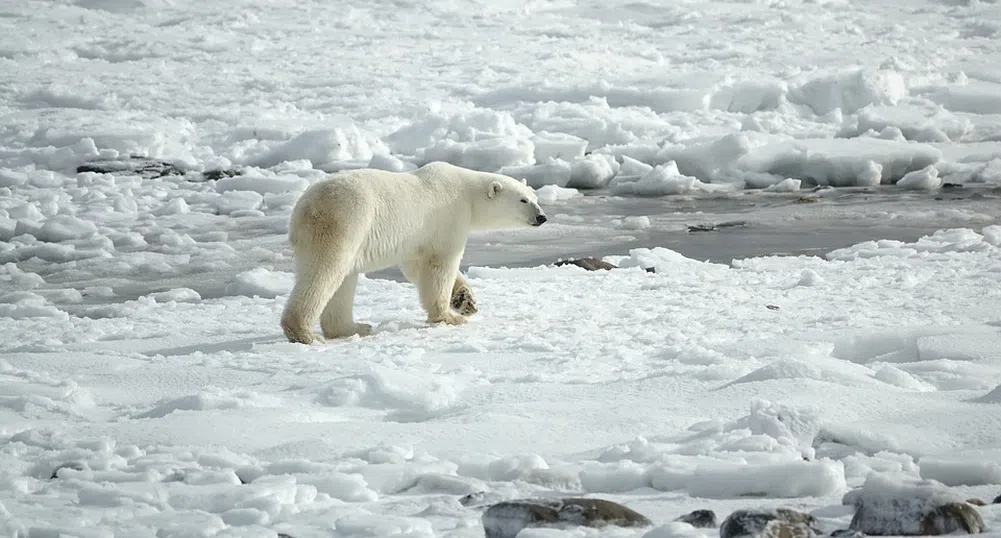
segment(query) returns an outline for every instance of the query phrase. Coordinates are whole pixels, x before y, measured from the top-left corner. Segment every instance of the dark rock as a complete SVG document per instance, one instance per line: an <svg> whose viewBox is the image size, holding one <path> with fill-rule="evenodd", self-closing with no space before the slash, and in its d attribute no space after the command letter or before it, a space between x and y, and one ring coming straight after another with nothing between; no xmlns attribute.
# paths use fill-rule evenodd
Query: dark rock
<svg viewBox="0 0 1001 538"><path fill-rule="evenodd" d="M779 306L770 304L766 304L768 305L765 305L767 309L775 311L779 310L780 308Z"/></svg>
<svg viewBox="0 0 1001 538"><path fill-rule="evenodd" d="M856 511L848 529L859 531L871 536L906 536L950 534L955 532L980 533L984 528L984 523L978 511L951 490L940 483L929 480L905 479L877 474L868 477L862 486L845 494L841 503L854 506Z"/></svg>
<svg viewBox="0 0 1001 538"><path fill-rule="evenodd" d="M501 502L493 505L484 512L482 519L486 538L515 538L522 529L542 527L551 528L568 528L578 526L598 528L611 525L622 527L639 527L653 525L648 518L620 504L601 499L583 498L571 498L567 499L529 499Z"/></svg>
<svg viewBox="0 0 1001 538"><path fill-rule="evenodd" d="M958 532L964 532L968 534L976 534L984 531L985 525L979 512L970 504L964 502L960 503L950 503L939 506L934 509L921 520L921 535L937 535L952 534Z"/></svg>
<svg viewBox="0 0 1001 538"><path fill-rule="evenodd" d="M59 474L61 470L65 469L69 469L82 472L86 470L86 466L82 463L78 462L68 462L60 465L54 469L49 479L55 479L59 478Z"/></svg>
<svg viewBox="0 0 1001 538"><path fill-rule="evenodd" d="M813 516L785 508L770 509L748 509L738 510L730 514L723 522L720 527L720 538L754 537L769 538L809 538L820 533L816 520Z"/></svg>
<svg viewBox="0 0 1001 538"><path fill-rule="evenodd" d="M953 502L927 508L922 507L919 499L909 502L905 499L894 499L898 502L874 503L862 502L858 507L849 528L874 536L911 536L920 535L924 536L950 534L960 531L969 534L981 533L984 529L984 523L978 511L971 505L964 502Z"/></svg>
<svg viewBox="0 0 1001 538"><path fill-rule="evenodd" d="M606 270L617 269L615 265L595 257L587 257L578 259L560 260L553 265L557 266L574 265L583 268L589 271Z"/></svg>
<svg viewBox="0 0 1001 538"><path fill-rule="evenodd" d="M278 533L277 536L277 538L294 538L290 535L285 533Z"/></svg>
<svg viewBox="0 0 1001 538"><path fill-rule="evenodd" d="M206 171L202 174L205 180L217 180L225 178L238 176L242 174L242 170L232 169L215 169Z"/></svg>
<svg viewBox="0 0 1001 538"><path fill-rule="evenodd" d="M1001 494L992 501L992 504L1001 504Z"/></svg>
<svg viewBox="0 0 1001 538"><path fill-rule="evenodd" d="M144 157L132 156L122 160L101 160L84 163L77 167L76 172L81 173L86 172L116 174L134 174L146 179L153 179L168 176L179 176L184 175L184 171L174 164L164 161Z"/></svg>
<svg viewBox="0 0 1001 538"><path fill-rule="evenodd" d="M486 492L482 491L471 493L463 496L459 499L459 503L464 506L474 506L478 504L482 503L486 496Z"/></svg>
<svg viewBox="0 0 1001 538"><path fill-rule="evenodd" d="M956 188L963 188L963 185L958 183L944 182L941 187L945 189Z"/></svg>
<svg viewBox="0 0 1001 538"><path fill-rule="evenodd" d="M819 201L820 197L812 195L808 195L806 196L800 196L796 201L796 203L801 204L815 203Z"/></svg>
<svg viewBox="0 0 1001 538"><path fill-rule="evenodd" d="M832 532L829 536L831 538L865 538L866 535L856 530L846 529L839 529Z"/></svg>
<svg viewBox="0 0 1001 538"><path fill-rule="evenodd" d="M724 228L747 226L747 221L730 221L716 224L708 224L688 225L688 231L691 232L717 231Z"/></svg>
<svg viewBox="0 0 1001 538"><path fill-rule="evenodd" d="M703 509L699 510L696 510L685 515L678 517L675 521L687 523L697 528L712 528L717 526L717 521L715 512L707 509Z"/></svg>

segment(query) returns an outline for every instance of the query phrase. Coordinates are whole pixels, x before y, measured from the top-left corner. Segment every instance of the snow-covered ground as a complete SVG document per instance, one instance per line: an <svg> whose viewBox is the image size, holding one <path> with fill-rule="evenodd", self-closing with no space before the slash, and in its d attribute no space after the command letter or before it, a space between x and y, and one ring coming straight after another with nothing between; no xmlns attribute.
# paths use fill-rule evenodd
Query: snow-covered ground
<svg viewBox="0 0 1001 538"><path fill-rule="evenodd" d="M690 510L786 506L812 512L828 531L847 526L853 511L841 498L875 471L939 481L963 496L992 501L1001 491L1001 5L984 0L519 1L9 0L0 4L0 531L4 536L169 537L481 537L480 510L458 499L482 491L484 502L530 496L598 496L619 501L651 518L654 528L523 532L521 538L712 536L718 531L670 523ZM435 159L527 177L552 218L540 229L473 236L464 265L481 310L466 327L425 327L414 287L376 274L360 280L356 313L376 334L312 347L286 344L276 323L291 284L286 218L300 191L332 170L364 166L404 170ZM180 174L76 172L80 165L127 166L130 155L172 162ZM624 268L595 273L547 264L568 255L604 255ZM980 508L990 534L1001 537L1001 504Z"/></svg>

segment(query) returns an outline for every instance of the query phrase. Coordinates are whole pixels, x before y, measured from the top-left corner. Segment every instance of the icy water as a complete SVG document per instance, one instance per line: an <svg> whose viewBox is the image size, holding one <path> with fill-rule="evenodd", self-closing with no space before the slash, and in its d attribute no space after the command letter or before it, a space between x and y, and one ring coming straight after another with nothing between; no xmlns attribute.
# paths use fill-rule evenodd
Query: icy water
<svg viewBox="0 0 1001 538"><path fill-rule="evenodd" d="M832 250L871 240L913 241L940 229L968 227L977 230L1001 220L1001 188L977 185L931 192L902 190L894 187L831 189L778 194L749 191L725 194L684 195L649 198L612 196L599 191L547 206L552 221L541 229L471 235L463 262L463 271L472 266L505 267L527 267L550 264L559 259L587 256L627 255L630 249L666 247L693 259L728 264L735 259L772 255L823 255ZM227 243L243 254L224 267L207 271L193 267L191 271L167 276L130 270L115 274L113 266L104 265L101 274L65 270L61 267L24 263L25 270L36 270L45 277L47 289L109 286L115 293L111 296L85 296L81 303L63 305L70 310L90 304L132 300L148 294L181 287L192 288L204 298L220 297L239 272L263 266L275 271L292 271L291 253L284 230L284 216L239 219L228 231ZM367 274L369 278L403 280L398 269L389 269ZM627 221L628 217L647 217L650 225L640 228ZM273 262L261 262L262 252L274 257ZM692 231L690 227L714 227L707 231Z"/></svg>
<svg viewBox="0 0 1001 538"><path fill-rule="evenodd" d="M772 255L823 255L830 251L865 241L882 239L912 241L941 229L967 227L977 229L1001 220L1001 188L988 186L968 186L931 192L912 192L893 187L831 189L783 194L768 194L749 191L725 195L675 196L656 198L613 197L599 192L576 198L552 211L556 225L570 221L578 228L557 235L528 238L520 236L514 241L497 234L488 241L472 237L464 259L464 266L500 266L519 267L550 263L559 258L628 254L629 249L663 247L674 250L689 258L728 264L734 259ZM649 217L650 227L633 230L621 220L638 216ZM397 277L392 270L369 275ZM693 231L689 227L713 227L710 231Z"/></svg>

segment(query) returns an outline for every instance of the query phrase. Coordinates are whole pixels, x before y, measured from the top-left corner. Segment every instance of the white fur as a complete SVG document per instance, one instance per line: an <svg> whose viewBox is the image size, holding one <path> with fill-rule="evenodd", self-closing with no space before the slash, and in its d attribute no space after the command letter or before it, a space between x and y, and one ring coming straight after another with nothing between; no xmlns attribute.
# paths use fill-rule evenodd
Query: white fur
<svg viewBox="0 0 1001 538"><path fill-rule="evenodd" d="M324 340L312 332L318 318L325 338L370 334L371 326L354 322L352 309L358 274L399 265L408 279L416 285L430 324L442 322L455 325L465 323L466 317L451 310L450 299L461 290L472 303L471 291L458 271L469 231L539 226L546 219L533 190L522 181L500 174L479 172L436 161L411 172L394 172L372 169L345 171L310 186L296 203L291 218L289 237L294 253L296 281L280 323L289 342L311 343ZM466 312L476 312L474 304Z"/></svg>

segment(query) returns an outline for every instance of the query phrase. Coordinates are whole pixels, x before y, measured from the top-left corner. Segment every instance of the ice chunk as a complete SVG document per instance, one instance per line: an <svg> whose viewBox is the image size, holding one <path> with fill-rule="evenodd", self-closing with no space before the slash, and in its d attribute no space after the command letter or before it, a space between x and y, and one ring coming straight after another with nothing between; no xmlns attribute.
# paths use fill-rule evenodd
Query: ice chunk
<svg viewBox="0 0 1001 538"><path fill-rule="evenodd" d="M535 190L540 204L552 204L569 200L575 197L581 196L580 192L575 189L560 187L556 185L547 185Z"/></svg>
<svg viewBox="0 0 1001 538"><path fill-rule="evenodd" d="M932 164L922 169L910 172L904 175L896 184L902 188L916 190L932 190L941 188L942 182L938 171Z"/></svg>
<svg viewBox="0 0 1001 538"><path fill-rule="evenodd" d="M587 146L587 140L570 134L543 131L534 135L531 139L534 145L534 156L536 161L541 162L550 159L559 159L570 162L583 157Z"/></svg>
<svg viewBox="0 0 1001 538"><path fill-rule="evenodd" d="M290 293L294 284L294 276L290 273L274 272L264 268L257 268L238 274L233 282L226 286L225 291L227 295L239 295L251 297L273 298Z"/></svg>
<svg viewBox="0 0 1001 538"><path fill-rule="evenodd" d="M599 189L605 187L619 170L619 165L612 155L604 154L592 154L577 159L572 163L570 179L566 186L579 189Z"/></svg>
<svg viewBox="0 0 1001 538"><path fill-rule="evenodd" d="M97 226L92 222L83 220L77 217L70 215L56 215L44 221L40 229L34 234L38 240L48 242L58 242L89 237L97 233Z"/></svg>
<svg viewBox="0 0 1001 538"><path fill-rule="evenodd" d="M566 187L571 178L571 165L563 160L550 158L543 162L538 164L502 167L499 172L517 179L525 179L530 187L539 188L549 185L560 187Z"/></svg>
<svg viewBox="0 0 1001 538"><path fill-rule="evenodd" d="M881 183L894 183L909 172L920 170L938 162L942 155L940 150L927 145L876 139L804 139L796 140L778 141L753 149L736 164L740 169L775 174L783 177L800 179L814 184L838 186L853 186L873 182L877 164Z"/></svg>
<svg viewBox="0 0 1001 538"><path fill-rule="evenodd" d="M339 162L361 159L368 161L377 152L388 153L387 149L376 136L362 131L355 125L342 128L312 130L304 131L286 142L280 144L259 156L250 159L248 164L265 168L277 165L286 161L307 160L316 168Z"/></svg>
<svg viewBox="0 0 1001 538"><path fill-rule="evenodd" d="M242 211L259 209L263 203L263 196L257 192L249 191L238 191L235 190L223 192L217 201L217 208L220 214L226 215Z"/></svg>
<svg viewBox="0 0 1001 538"><path fill-rule="evenodd" d="M858 69L825 74L809 80L798 86L790 87L788 101L807 106L820 116L839 109L845 114L851 114L870 104L885 104L894 105L909 93L903 78L899 73L891 70L874 70Z"/></svg>
<svg viewBox="0 0 1001 538"><path fill-rule="evenodd" d="M242 175L222 178L216 181L216 192L225 193L231 191L248 191L258 193L262 195L272 193L301 192L308 187L309 181L300 177L285 175L268 177L264 176Z"/></svg>

